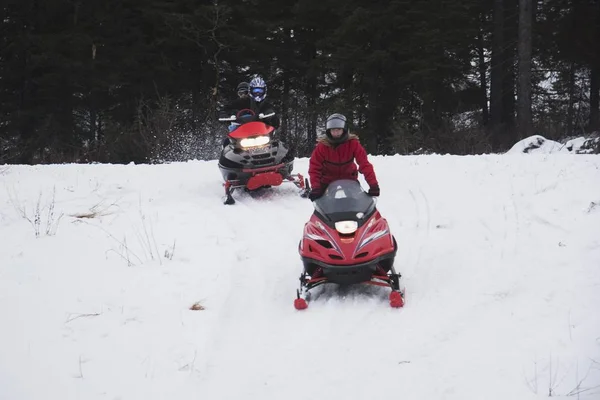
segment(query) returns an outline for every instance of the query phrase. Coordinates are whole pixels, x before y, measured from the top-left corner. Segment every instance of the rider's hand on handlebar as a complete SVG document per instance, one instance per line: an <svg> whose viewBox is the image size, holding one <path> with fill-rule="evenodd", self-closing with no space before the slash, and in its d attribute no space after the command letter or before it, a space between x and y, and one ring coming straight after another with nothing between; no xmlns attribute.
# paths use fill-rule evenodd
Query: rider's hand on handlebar
<svg viewBox="0 0 600 400"><path fill-rule="evenodd" d="M318 189L313 188L310 192L309 196L308 196L311 201L314 201L323 196L324 193L322 189L318 188Z"/></svg>
<svg viewBox="0 0 600 400"><path fill-rule="evenodd" d="M380 189L378 185L371 186L367 194L370 196L375 197L379 196L380 194Z"/></svg>

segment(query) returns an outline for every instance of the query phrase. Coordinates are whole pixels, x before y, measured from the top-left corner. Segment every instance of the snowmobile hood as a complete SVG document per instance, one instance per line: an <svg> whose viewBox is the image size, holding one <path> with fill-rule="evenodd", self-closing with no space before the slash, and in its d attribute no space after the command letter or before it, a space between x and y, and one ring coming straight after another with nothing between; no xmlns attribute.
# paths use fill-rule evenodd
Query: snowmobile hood
<svg viewBox="0 0 600 400"><path fill-rule="evenodd" d="M315 214L311 218L309 222L305 225L303 237L299 251L301 256L323 266L346 265L354 265L366 263L383 257L395 255L395 248L392 236L386 220L382 216L376 210L361 227L346 221L338 221L333 229Z"/></svg>
<svg viewBox="0 0 600 400"><path fill-rule="evenodd" d="M254 121L243 124L229 134L230 137L236 139L242 139L259 136L265 136L270 134L274 129L274 128L262 122L258 121Z"/></svg>
<svg viewBox="0 0 600 400"><path fill-rule="evenodd" d="M315 212L305 226L301 255L324 265L349 265L367 262L394 252L393 240L387 222L376 209L374 199L363 191L358 180L337 180L328 185L327 189L323 196L314 202Z"/></svg>

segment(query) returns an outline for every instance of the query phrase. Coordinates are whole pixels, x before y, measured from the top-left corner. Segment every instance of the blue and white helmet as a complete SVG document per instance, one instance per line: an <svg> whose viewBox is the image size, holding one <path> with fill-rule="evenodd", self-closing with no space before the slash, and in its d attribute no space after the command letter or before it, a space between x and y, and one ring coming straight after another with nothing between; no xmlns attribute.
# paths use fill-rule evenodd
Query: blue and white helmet
<svg viewBox="0 0 600 400"><path fill-rule="evenodd" d="M260 102L265 99L267 92L267 87L265 81L258 74L250 81L249 86L250 95L256 102Z"/></svg>

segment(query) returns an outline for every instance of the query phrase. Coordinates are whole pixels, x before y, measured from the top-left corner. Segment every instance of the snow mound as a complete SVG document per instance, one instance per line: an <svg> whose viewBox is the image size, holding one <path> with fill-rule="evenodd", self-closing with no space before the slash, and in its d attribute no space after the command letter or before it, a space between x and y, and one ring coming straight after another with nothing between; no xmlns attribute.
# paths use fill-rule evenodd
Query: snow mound
<svg viewBox="0 0 600 400"><path fill-rule="evenodd" d="M506 154L528 153L541 154L561 153L584 154L591 154L597 151L600 141L600 136L583 137L583 136L571 139L563 143L547 139L540 135L534 135L517 142Z"/></svg>

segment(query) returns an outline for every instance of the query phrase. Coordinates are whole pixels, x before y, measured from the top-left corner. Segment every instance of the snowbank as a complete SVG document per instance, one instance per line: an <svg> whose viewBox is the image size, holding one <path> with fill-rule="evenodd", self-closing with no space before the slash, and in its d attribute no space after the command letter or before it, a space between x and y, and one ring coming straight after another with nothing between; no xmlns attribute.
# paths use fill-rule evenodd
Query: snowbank
<svg viewBox="0 0 600 400"><path fill-rule="evenodd" d="M600 140L600 136L583 137L578 137L567 141L563 143L547 139L540 135L534 135L517 142L506 154L529 153L545 154L560 153L585 154L593 154Z"/></svg>

